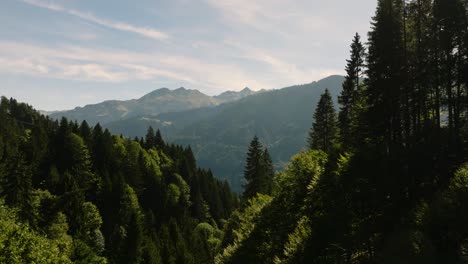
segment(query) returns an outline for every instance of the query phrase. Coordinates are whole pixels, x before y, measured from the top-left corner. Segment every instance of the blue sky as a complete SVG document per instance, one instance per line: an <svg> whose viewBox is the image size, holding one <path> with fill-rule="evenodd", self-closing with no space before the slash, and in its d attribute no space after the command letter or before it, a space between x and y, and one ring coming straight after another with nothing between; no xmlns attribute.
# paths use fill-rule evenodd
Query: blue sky
<svg viewBox="0 0 468 264"><path fill-rule="evenodd" d="M0 11L0 94L27 102L40 110L62 110L110 99L124 99L137 98L153 90L163 87L173 89L183 86L190 89L197 89L209 95L215 95L227 90L240 90L247 86L254 90L280 88L291 85L311 82L332 74L344 74L344 66L349 54L349 44L355 32L366 35L376 5L375 0L327 0L132 0L2 0Z"/></svg>

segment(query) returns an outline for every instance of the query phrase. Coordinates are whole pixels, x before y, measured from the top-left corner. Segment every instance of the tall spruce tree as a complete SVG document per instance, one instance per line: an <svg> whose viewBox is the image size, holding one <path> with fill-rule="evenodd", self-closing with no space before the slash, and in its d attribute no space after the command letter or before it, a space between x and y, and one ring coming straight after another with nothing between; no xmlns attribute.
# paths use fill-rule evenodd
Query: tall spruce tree
<svg viewBox="0 0 468 264"><path fill-rule="evenodd" d="M338 116L340 133L340 141L345 149L349 147L354 137L351 130L352 108L355 102L361 81L362 83L361 77L363 73L364 63L365 49L360 40L360 35L356 33L351 45L351 53L350 58L347 62L346 69L347 74L343 83L341 95L338 98L338 102L341 106L340 111Z"/></svg>
<svg viewBox="0 0 468 264"><path fill-rule="evenodd" d="M262 145L259 141L258 137L254 135L254 137L250 144L247 155L245 169L244 173L245 181L243 197L247 199L254 197L258 193L268 194L271 193L272 180L271 169L271 159L268 153L264 151Z"/></svg>
<svg viewBox="0 0 468 264"><path fill-rule="evenodd" d="M148 149L152 148L156 146L156 136L154 130L150 125L145 136L145 142L146 146L144 146Z"/></svg>
<svg viewBox="0 0 468 264"><path fill-rule="evenodd" d="M401 111L403 84L402 75L402 71L404 63L404 49L402 27L402 13L400 9L401 5L400 0L378 0L377 10L372 22L372 28L368 35L369 40L368 57L367 85L368 111L367 117L370 124L370 133L375 145L381 146L386 154L390 155L396 147L402 144L402 128Z"/></svg>
<svg viewBox="0 0 468 264"><path fill-rule="evenodd" d="M321 150L327 153L329 153L333 146L337 142L338 134L338 130L336 117L336 113L334 108L332 99L330 93L327 88L323 94L322 94L315 111L314 116L314 120L313 125L309 133L308 144L309 142L309 148L312 149Z"/></svg>

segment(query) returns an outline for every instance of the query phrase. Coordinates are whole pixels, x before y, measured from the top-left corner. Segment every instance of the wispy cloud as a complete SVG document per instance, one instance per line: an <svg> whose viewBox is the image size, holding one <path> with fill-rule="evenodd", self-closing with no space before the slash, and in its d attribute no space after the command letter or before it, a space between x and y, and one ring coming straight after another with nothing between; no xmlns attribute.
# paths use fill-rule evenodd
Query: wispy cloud
<svg viewBox="0 0 468 264"><path fill-rule="evenodd" d="M41 58L37 59L31 58L10 58L0 57L0 71L3 73L7 72L12 73L51 78L70 80L75 80L101 82L115 82L122 81L128 78L127 74L125 71L117 69L108 65L93 63L68 63L58 60Z"/></svg>
<svg viewBox="0 0 468 264"><path fill-rule="evenodd" d="M339 67L333 68L325 66L325 65L317 67L308 67L303 65L299 66L294 60L293 58L286 56L281 56L270 50L249 45L247 44L227 39L222 43L227 46L233 47L236 51L234 56L246 61L254 61L266 65L261 69L265 72L267 72L272 76L281 79L281 81L275 80L277 85L285 84L284 85L303 83L307 83L313 80L317 80L333 74L339 74L343 72L343 69Z"/></svg>
<svg viewBox="0 0 468 264"><path fill-rule="evenodd" d="M254 1L246 0L204 0L210 5L220 11L221 17L229 22L232 27L246 27L250 30L254 29L255 30L267 33L272 33L280 35L283 37L288 37L288 32L282 27L278 27L277 25L284 15L284 8L282 12L277 12L271 8L276 4L271 4L272 0L265 1L265 0Z"/></svg>
<svg viewBox="0 0 468 264"><path fill-rule="evenodd" d="M236 29L242 35L254 32L255 34L248 37L254 36L260 32L264 38L270 39L275 36L275 40L288 43L301 41L301 42L313 40L317 41L321 39L322 42L331 41L341 41L344 35L347 42L357 30L364 34L369 25L368 20L373 13L369 11L369 16L362 16L366 22L362 24L362 20L357 19L358 14L361 15L369 10L373 10L375 4L375 0L359 0L358 6L354 1L332 0L323 1L319 0L257 0L253 1L249 0L203 0L218 12L222 21L232 28ZM349 10L354 10L355 14L351 14ZM357 12L358 7L361 11Z"/></svg>
<svg viewBox="0 0 468 264"><path fill-rule="evenodd" d="M70 80L106 82L121 82L135 80L153 80L163 84L163 79L168 79L180 83L190 84L194 88L202 89L209 93L216 93L221 90L241 88L245 85L261 88L271 87L272 83L255 80L255 74L246 72L242 67L237 65L209 63L203 60L182 56L148 52L134 52L122 50L109 50L85 48L74 46L45 47L15 42L0 42L0 73L16 73L42 77Z"/></svg>
<svg viewBox="0 0 468 264"><path fill-rule="evenodd" d="M44 2L37 0L21 0L22 2L38 7L54 11L59 12L65 13L96 24L112 29L134 33L149 38L157 40L166 40L170 38L170 35L164 32L148 27L142 27L133 25L125 22L115 21L98 17L91 13L87 13L83 12L73 9L66 8L60 5L54 3Z"/></svg>

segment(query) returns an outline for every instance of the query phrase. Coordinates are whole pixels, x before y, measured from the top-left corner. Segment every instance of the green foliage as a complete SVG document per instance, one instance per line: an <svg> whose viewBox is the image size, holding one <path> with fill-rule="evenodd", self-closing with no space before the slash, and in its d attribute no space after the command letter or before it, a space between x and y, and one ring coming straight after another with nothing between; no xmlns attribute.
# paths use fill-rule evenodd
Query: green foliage
<svg viewBox="0 0 468 264"><path fill-rule="evenodd" d="M244 188L243 198L248 199L254 197L258 193L271 194L272 188L272 184L274 175L274 171L272 161L267 149L265 148L264 150L257 136L254 136L253 140L251 141L247 155L244 176L246 182Z"/></svg>
<svg viewBox="0 0 468 264"><path fill-rule="evenodd" d="M258 137L255 136L251 142L249 148L249 150L247 154L245 170L244 175L246 182L244 189L243 197L248 199L256 195L261 189L259 179L261 176L259 175L263 172L261 166L261 151L262 147L260 141L259 143Z"/></svg>
<svg viewBox="0 0 468 264"><path fill-rule="evenodd" d="M179 203L180 198L181 196L181 192L179 187L175 184L169 184L168 189L168 203L172 206L174 206Z"/></svg>
<svg viewBox="0 0 468 264"><path fill-rule="evenodd" d="M299 189L303 189L301 197L307 189L312 189L317 183L321 174L323 173L325 164L328 156L322 151L313 150L311 151L303 152L294 156L291 160L284 172L280 173L277 180L278 192L285 194L295 192Z"/></svg>
<svg viewBox="0 0 468 264"><path fill-rule="evenodd" d="M45 231L47 235L47 237L51 239L57 246L60 250L60 252L64 254L70 256L71 252L73 240L71 236L67 233L69 228L65 214L58 212L53 218L51 223L47 226Z"/></svg>
<svg viewBox="0 0 468 264"><path fill-rule="evenodd" d="M0 202L0 263L72 263L65 249L59 244L55 240L51 240L33 230L26 224L20 224L16 210L9 208L2 202Z"/></svg>
<svg viewBox="0 0 468 264"><path fill-rule="evenodd" d="M357 32L351 44L351 53L350 58L347 62L346 69L347 74L343 83L341 93L338 97L338 102L340 105L340 110L338 116L340 136L340 142L342 143L342 147L346 149L350 147L352 143L360 134L356 127L356 123L360 119L359 110L363 106L360 101L361 93L361 88L363 80L364 69L365 49L360 40L360 36Z"/></svg>
<svg viewBox="0 0 468 264"><path fill-rule="evenodd" d="M243 242L255 228L255 221L265 207L270 204L272 199L269 195L257 194L257 196L248 200L247 206L243 208L241 212L237 211L233 213L228 221L226 235L223 244L228 246L224 248L222 253L215 257L215 263L228 263L232 262L231 259Z"/></svg>
<svg viewBox="0 0 468 264"><path fill-rule="evenodd" d="M194 252L198 261L202 263L213 263L214 258L221 248L223 232L214 227L207 223L199 223L193 231L193 240L192 242L195 248Z"/></svg>
<svg viewBox="0 0 468 264"><path fill-rule="evenodd" d="M73 263L86 264L84 263L95 264L106 264L107 262L106 258L99 256L84 242L78 239L74 241L73 246L73 250L71 258L73 261Z"/></svg>
<svg viewBox="0 0 468 264"><path fill-rule="evenodd" d="M117 250L120 254L117 259L118 262L125 263L140 263L142 260L143 227L143 218L144 216L142 212L136 195L132 187L126 184L123 188L120 203L118 226L117 233L113 242L118 247Z"/></svg>
<svg viewBox="0 0 468 264"><path fill-rule="evenodd" d="M169 263L202 263L197 258L213 257L219 250L222 233L218 227L237 205L237 197L225 182L217 181L210 171L198 169L191 149L165 144L159 131L154 135L155 141L149 149L143 148L148 144L143 140L132 140L112 135L98 124L92 128L85 122L79 125L64 118L59 122L55 122L39 114L27 105L2 98L0 105L0 193L6 204L0 207L0 248L2 252L0 262L5 263ZM198 233L210 250L197 254L199 249L191 244L194 240L193 231L203 221L209 221L212 226L212 235L206 236L202 231ZM198 213L194 208L204 208L204 215ZM163 235L165 227L169 227L168 236Z"/></svg>
<svg viewBox="0 0 468 264"><path fill-rule="evenodd" d="M311 233L310 226L311 225L310 220L306 215L300 218L294 231L288 235L288 240L285 244L283 254L285 258L281 259L279 257L275 257L274 262L275 264L286 263L294 263L294 256L302 254L305 248L304 242L307 240Z"/></svg>
<svg viewBox="0 0 468 264"><path fill-rule="evenodd" d="M306 219L300 220L309 209L311 194L315 189L323 174L327 156L323 151L307 151L294 156L284 171L277 176L276 183L276 189L273 193L273 197L263 196L250 200L245 209L239 213L233 213L227 225L225 238L223 243L225 247L223 253L216 258L218 263L271 263L292 257L294 251L301 251L298 240L305 241L308 228ZM288 254L286 258L283 254Z"/></svg>

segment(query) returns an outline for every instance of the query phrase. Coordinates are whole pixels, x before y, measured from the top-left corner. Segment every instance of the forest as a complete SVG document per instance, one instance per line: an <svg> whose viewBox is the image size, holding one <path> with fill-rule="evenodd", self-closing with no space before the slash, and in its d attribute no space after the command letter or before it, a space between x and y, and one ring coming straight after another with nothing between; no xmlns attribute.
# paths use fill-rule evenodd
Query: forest
<svg viewBox="0 0 468 264"><path fill-rule="evenodd" d="M347 75L338 99L339 111L335 111L330 93L326 90L317 105L309 135L309 147L292 158L286 169L274 176L272 193L264 192L248 200L229 219L223 243L223 252L216 257L216 263L468 263L468 162L468 23L467 19L468 1L454 0L379 0L375 15L372 19L367 43L363 43L357 33L352 41L350 56L346 66Z"/></svg>
<svg viewBox="0 0 468 264"><path fill-rule="evenodd" d="M347 263L468 263L468 89L468 0L378 0L366 44L357 33L352 40L341 93L338 97L339 111L335 110L330 92L325 89L313 113L307 146L292 158L283 171L274 171L270 155L261 138L253 135L246 157L243 192L240 196L232 192L228 184L216 178L210 170L198 169L191 148L167 143L159 131L149 127L145 137L131 139L112 134L97 124L91 128L85 121L80 124L63 118L59 122L43 116L26 104L2 97L0 108L0 263Z"/></svg>
<svg viewBox="0 0 468 264"><path fill-rule="evenodd" d="M165 143L159 131L149 128L145 139L128 139L112 135L98 124L92 128L84 121L81 125L63 118L59 123L39 114L28 105L3 97L0 104L0 176L1 183L0 231L0 263L209 263L221 246L224 221L238 205L238 197L230 189L227 183L216 179L210 171L197 168L191 149Z"/></svg>

